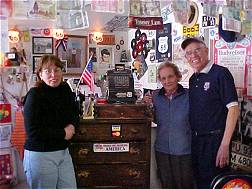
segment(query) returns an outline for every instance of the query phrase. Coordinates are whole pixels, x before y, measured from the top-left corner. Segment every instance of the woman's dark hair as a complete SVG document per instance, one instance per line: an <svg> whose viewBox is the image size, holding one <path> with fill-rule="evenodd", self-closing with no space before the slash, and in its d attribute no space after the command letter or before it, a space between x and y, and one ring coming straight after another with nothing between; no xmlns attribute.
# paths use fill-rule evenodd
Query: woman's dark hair
<svg viewBox="0 0 252 189"><path fill-rule="evenodd" d="M63 65L61 61L57 56L53 55L43 55L41 58L37 67L36 75L37 75L38 80L35 85L36 86L38 87L39 86L42 84L42 81L39 74L40 74L41 70L46 68L53 64L57 67L61 68L62 69L63 69Z"/></svg>

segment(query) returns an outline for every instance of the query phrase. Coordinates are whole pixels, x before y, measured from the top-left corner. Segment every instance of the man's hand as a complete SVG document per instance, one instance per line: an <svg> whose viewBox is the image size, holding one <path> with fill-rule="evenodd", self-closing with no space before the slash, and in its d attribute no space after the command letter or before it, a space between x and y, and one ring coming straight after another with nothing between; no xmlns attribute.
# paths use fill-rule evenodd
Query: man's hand
<svg viewBox="0 0 252 189"><path fill-rule="evenodd" d="M216 160L216 167L218 167L222 168L228 165L229 163L229 145L225 145L221 144L218 150Z"/></svg>
<svg viewBox="0 0 252 189"><path fill-rule="evenodd" d="M68 124L64 129L66 134L65 135L65 140L70 140L73 136L75 133L75 128L72 124Z"/></svg>

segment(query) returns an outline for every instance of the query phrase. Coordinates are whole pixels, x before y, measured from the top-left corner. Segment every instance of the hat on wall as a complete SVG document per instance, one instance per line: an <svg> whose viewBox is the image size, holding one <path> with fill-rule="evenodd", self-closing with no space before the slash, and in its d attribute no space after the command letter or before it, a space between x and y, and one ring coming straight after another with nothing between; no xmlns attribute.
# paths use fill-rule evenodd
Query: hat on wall
<svg viewBox="0 0 252 189"><path fill-rule="evenodd" d="M219 25L218 30L219 28L219 33L220 37L224 39L224 41L229 42L234 42L236 39L236 32L233 31L223 30L222 21L222 15L219 15Z"/></svg>
<svg viewBox="0 0 252 189"><path fill-rule="evenodd" d="M196 3L190 0L188 2L187 0L187 5L188 6L184 7L179 6L179 1L173 1L173 2L172 6L174 11L173 12L175 20L175 22L177 22L183 25L188 27L192 27L197 23L199 15L199 11L198 7Z"/></svg>
<svg viewBox="0 0 252 189"><path fill-rule="evenodd" d="M188 27L192 27L197 23L199 15L199 10L197 5L196 2L190 1L189 0L189 4L190 8L188 12L188 18L186 26Z"/></svg>

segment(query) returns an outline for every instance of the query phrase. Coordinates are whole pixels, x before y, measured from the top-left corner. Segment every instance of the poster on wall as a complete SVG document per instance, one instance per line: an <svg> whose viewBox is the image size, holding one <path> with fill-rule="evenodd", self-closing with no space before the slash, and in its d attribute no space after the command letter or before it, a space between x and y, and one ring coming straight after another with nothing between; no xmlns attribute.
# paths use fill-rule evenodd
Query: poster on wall
<svg viewBox="0 0 252 189"><path fill-rule="evenodd" d="M0 43L1 44L0 47L0 53L7 52L9 51L8 34L8 17L4 16L0 16ZM0 64L1 62L3 57L1 58L0 56Z"/></svg>
<svg viewBox="0 0 252 189"><path fill-rule="evenodd" d="M103 12L118 13L124 13L124 1L118 0L100 1L102 0L92 0L91 3L91 11L99 12Z"/></svg>
<svg viewBox="0 0 252 189"><path fill-rule="evenodd" d="M0 10L0 15L5 16L11 16L12 14L13 5L12 4L13 2L9 0L0 0L0 5L1 3Z"/></svg>
<svg viewBox="0 0 252 189"><path fill-rule="evenodd" d="M156 60L157 58L158 62L161 62L167 59L167 60L171 61L172 59L172 45L171 28L172 27L171 23L169 23L164 25L164 29L162 30L157 30L156 33Z"/></svg>
<svg viewBox="0 0 252 189"><path fill-rule="evenodd" d="M246 55L251 53L250 52L250 48L251 44L250 45L250 40L246 38L245 38L238 42L228 43L227 43L222 39L214 41L214 63L215 63L228 68L232 75L233 75L236 87L237 88L244 89L245 87L245 71Z"/></svg>
<svg viewBox="0 0 252 189"><path fill-rule="evenodd" d="M247 63L246 76L246 85L247 97L250 99L252 99L252 62L248 64ZM250 57L252 58L251 55Z"/></svg>
<svg viewBox="0 0 252 189"><path fill-rule="evenodd" d="M187 88L189 87L189 79L194 72L193 70L187 61L184 57L184 54L180 44L173 44L173 61L178 67L182 75L182 77L180 81L180 84Z"/></svg>
<svg viewBox="0 0 252 189"><path fill-rule="evenodd" d="M23 18L27 18L27 15L29 11L30 5L31 2L29 1L13 1L13 12L12 16L14 17Z"/></svg>
<svg viewBox="0 0 252 189"><path fill-rule="evenodd" d="M29 17L37 18L54 19L56 18L56 11L55 0L46 0L48 1L40 0L30 0L29 2L30 7L27 13Z"/></svg>

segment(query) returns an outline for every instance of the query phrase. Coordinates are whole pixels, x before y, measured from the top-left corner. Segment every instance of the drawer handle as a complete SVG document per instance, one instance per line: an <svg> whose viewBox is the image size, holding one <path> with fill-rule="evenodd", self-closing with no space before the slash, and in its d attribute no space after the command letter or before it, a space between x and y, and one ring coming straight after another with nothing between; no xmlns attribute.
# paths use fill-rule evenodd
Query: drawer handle
<svg viewBox="0 0 252 189"><path fill-rule="evenodd" d="M81 134L79 135L86 135L87 134L87 130L85 129L81 129L79 133Z"/></svg>
<svg viewBox="0 0 252 189"><path fill-rule="evenodd" d="M78 177L81 178L88 178L90 173L91 172L86 171L82 171L78 173Z"/></svg>
<svg viewBox="0 0 252 189"><path fill-rule="evenodd" d="M130 176L135 178L139 178L141 173L140 172L140 171L133 169L129 169L128 173L129 175Z"/></svg>
<svg viewBox="0 0 252 189"><path fill-rule="evenodd" d="M89 151L88 149L82 149L84 148L80 149L78 152L78 155L83 156L87 155Z"/></svg>
<svg viewBox="0 0 252 189"><path fill-rule="evenodd" d="M136 134L140 131L139 130L135 128L131 128L130 131L135 134Z"/></svg>
<svg viewBox="0 0 252 189"><path fill-rule="evenodd" d="M131 147L129 151L130 154L134 155L135 154L139 154L140 153L140 149Z"/></svg>

